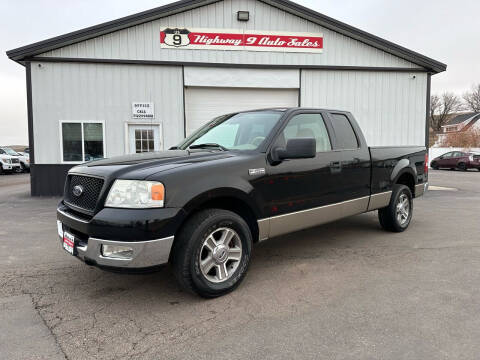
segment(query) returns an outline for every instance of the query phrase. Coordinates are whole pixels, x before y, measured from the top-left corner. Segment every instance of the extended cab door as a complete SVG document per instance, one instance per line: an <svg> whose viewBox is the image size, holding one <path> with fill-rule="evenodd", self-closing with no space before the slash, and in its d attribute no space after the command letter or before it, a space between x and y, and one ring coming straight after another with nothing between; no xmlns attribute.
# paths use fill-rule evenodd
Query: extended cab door
<svg viewBox="0 0 480 360"><path fill-rule="evenodd" d="M337 112L328 112L328 120L331 124L333 131L332 143L333 149L330 166L331 173L336 175L336 190L338 194L336 201L346 201L364 198L370 196L371 178L371 162L369 150L362 132L357 123L349 113Z"/></svg>

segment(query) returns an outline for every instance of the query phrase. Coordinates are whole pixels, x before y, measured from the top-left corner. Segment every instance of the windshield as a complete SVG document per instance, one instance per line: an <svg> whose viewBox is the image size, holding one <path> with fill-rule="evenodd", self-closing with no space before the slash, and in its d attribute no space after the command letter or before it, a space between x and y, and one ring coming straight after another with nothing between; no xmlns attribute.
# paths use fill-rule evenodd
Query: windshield
<svg viewBox="0 0 480 360"><path fill-rule="evenodd" d="M7 154L11 156L19 156L19 154L12 149L10 148L2 148L5 152Z"/></svg>
<svg viewBox="0 0 480 360"><path fill-rule="evenodd" d="M260 112L252 112L221 116L213 120L186 139L178 148L185 150L190 147L201 147L205 145L211 148L217 147L229 150L255 150L260 147L282 115L284 113L277 111L264 111Z"/></svg>

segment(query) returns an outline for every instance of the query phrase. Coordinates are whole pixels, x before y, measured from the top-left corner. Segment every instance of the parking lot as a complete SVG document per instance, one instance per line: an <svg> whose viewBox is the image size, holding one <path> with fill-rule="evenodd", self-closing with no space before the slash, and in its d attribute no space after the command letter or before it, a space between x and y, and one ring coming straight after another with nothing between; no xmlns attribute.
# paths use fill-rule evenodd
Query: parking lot
<svg viewBox="0 0 480 360"><path fill-rule="evenodd" d="M243 284L233 293L222 298L207 301L179 291L167 266L158 273L144 275L123 275L108 273L85 265L67 254L56 239L55 208L59 198L30 198L28 175L0 176L0 349L0 358L137 359L408 359L477 359L480 352L480 176L479 172L432 171L429 183L435 187L423 198L415 201L414 219L409 230L401 234L391 234L381 230L374 212L268 241L255 246L250 270Z"/></svg>

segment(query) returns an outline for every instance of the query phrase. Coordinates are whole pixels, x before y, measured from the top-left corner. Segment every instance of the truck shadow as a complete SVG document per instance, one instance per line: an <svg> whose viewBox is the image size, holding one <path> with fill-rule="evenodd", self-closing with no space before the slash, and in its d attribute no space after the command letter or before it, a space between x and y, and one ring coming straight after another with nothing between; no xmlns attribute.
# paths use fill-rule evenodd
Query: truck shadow
<svg viewBox="0 0 480 360"><path fill-rule="evenodd" d="M258 278L266 267L281 267L298 259L317 258L328 257L328 251L332 249L349 249L370 246L374 243L385 240L386 233L381 230L375 214L364 214L332 223L275 238L254 245L250 269L248 277ZM97 277L95 281L96 289L89 292L88 297L92 300L100 300L114 297L119 301L144 301L151 297L161 297L162 301L171 305L177 305L184 301L191 302L203 301L199 298L183 292L177 286L170 266L164 266L157 271L147 274L125 274L111 273L92 268L90 273ZM132 296L131 300L125 300Z"/></svg>

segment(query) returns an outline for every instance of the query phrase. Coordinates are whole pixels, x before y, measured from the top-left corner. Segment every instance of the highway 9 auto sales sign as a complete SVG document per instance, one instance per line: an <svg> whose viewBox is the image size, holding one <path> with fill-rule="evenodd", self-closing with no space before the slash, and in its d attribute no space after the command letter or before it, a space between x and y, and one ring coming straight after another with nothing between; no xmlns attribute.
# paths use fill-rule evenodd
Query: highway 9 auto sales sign
<svg viewBox="0 0 480 360"><path fill-rule="evenodd" d="M323 52L323 34L301 33L293 33L262 31L239 30L207 29L166 28L160 32L161 47L173 49L195 49L260 51L295 52L300 52L319 53Z"/></svg>

